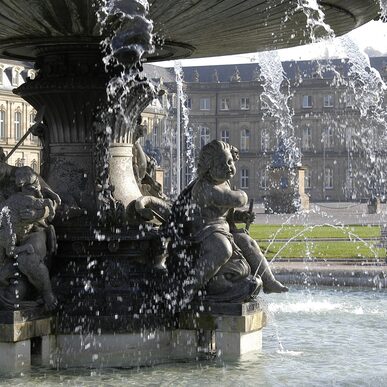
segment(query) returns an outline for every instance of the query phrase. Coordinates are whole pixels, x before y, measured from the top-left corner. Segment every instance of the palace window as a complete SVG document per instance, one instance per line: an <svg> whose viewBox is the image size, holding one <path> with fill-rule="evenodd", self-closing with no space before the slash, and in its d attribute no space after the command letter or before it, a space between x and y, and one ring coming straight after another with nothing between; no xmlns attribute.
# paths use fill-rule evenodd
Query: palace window
<svg viewBox="0 0 387 387"><path fill-rule="evenodd" d="M17 111L16 111L14 115L14 136L16 141L20 140L22 136L21 125L22 116L21 112Z"/></svg>
<svg viewBox="0 0 387 387"><path fill-rule="evenodd" d="M211 110L210 109L210 98L200 98L200 110L207 111Z"/></svg>
<svg viewBox="0 0 387 387"><path fill-rule="evenodd" d="M249 98L247 97L243 97L241 98L240 99L240 109L243 110L248 110L250 109L250 105Z"/></svg>
<svg viewBox="0 0 387 387"><path fill-rule="evenodd" d="M305 171L304 179L304 183L305 189L310 189L311 187L311 170L308 168L306 168Z"/></svg>
<svg viewBox="0 0 387 387"><path fill-rule="evenodd" d="M302 133L302 148L306 150L311 148L312 142L312 135L311 128L309 127L304 127Z"/></svg>
<svg viewBox="0 0 387 387"><path fill-rule="evenodd" d="M172 94L171 97L171 102L172 108L175 108L173 109L177 108L177 96L176 94Z"/></svg>
<svg viewBox="0 0 387 387"><path fill-rule="evenodd" d="M261 150L262 152L266 152L269 151L269 144L270 142L269 133L267 129L262 129L261 134Z"/></svg>
<svg viewBox="0 0 387 387"><path fill-rule="evenodd" d="M4 70L3 67L0 66L0 85L4 84L3 83L4 74Z"/></svg>
<svg viewBox="0 0 387 387"><path fill-rule="evenodd" d="M245 168L243 168L241 169L240 182L240 187L243 189L245 189L249 188L249 170Z"/></svg>
<svg viewBox="0 0 387 387"><path fill-rule="evenodd" d="M325 147L328 148L332 148L334 145L334 141L333 128L331 127L327 128L326 128L324 132Z"/></svg>
<svg viewBox="0 0 387 387"><path fill-rule="evenodd" d="M348 93L345 97L345 106L348 108L352 108L354 105L354 99L353 95L349 94Z"/></svg>
<svg viewBox="0 0 387 387"><path fill-rule="evenodd" d="M29 127L33 126L35 123L35 113L30 113L29 116ZM38 142L38 137L37 137L32 134L30 134L29 137L30 141L33 142Z"/></svg>
<svg viewBox="0 0 387 387"><path fill-rule="evenodd" d="M324 107L332 107L334 106L333 101L333 95L324 95Z"/></svg>
<svg viewBox="0 0 387 387"><path fill-rule="evenodd" d="M304 95L302 101L302 107L305 108L312 108L312 96L310 95Z"/></svg>
<svg viewBox="0 0 387 387"><path fill-rule="evenodd" d="M333 169L329 167L326 167L324 173L324 187L327 189L332 189L333 187Z"/></svg>
<svg viewBox="0 0 387 387"><path fill-rule="evenodd" d="M158 127L157 123L153 128L152 137L153 147L155 147L159 146Z"/></svg>
<svg viewBox="0 0 387 387"><path fill-rule="evenodd" d="M264 190L268 189L268 176L266 171L261 175L260 180L260 188L262 189L266 189Z"/></svg>
<svg viewBox="0 0 387 387"><path fill-rule="evenodd" d="M206 127L201 127L200 132L200 147L202 147L208 143L210 142L210 129Z"/></svg>
<svg viewBox="0 0 387 387"><path fill-rule="evenodd" d="M248 129L244 129L241 131L240 142L240 150L241 152L245 152L249 150L250 140L250 132Z"/></svg>
<svg viewBox="0 0 387 387"><path fill-rule="evenodd" d="M221 141L225 142L226 143L230 143L230 135L228 130L225 129L221 131Z"/></svg>
<svg viewBox="0 0 387 387"><path fill-rule="evenodd" d="M38 164L36 160L34 159L33 159L30 166L35 172L38 172Z"/></svg>
<svg viewBox="0 0 387 387"><path fill-rule="evenodd" d="M226 97L222 98L221 99L221 103L220 110L229 110L230 108L230 99Z"/></svg>
<svg viewBox="0 0 387 387"><path fill-rule="evenodd" d="M6 137L5 134L5 112L4 110L0 110L0 139L4 139Z"/></svg>
<svg viewBox="0 0 387 387"><path fill-rule="evenodd" d="M192 98L188 97L186 100L185 104L186 106L186 108L191 109L192 109Z"/></svg>

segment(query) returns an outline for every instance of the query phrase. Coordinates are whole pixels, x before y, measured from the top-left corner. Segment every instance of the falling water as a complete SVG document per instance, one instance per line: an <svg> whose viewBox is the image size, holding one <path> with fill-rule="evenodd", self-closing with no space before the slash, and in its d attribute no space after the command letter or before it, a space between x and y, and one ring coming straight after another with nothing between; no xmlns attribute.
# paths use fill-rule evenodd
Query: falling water
<svg viewBox="0 0 387 387"><path fill-rule="evenodd" d="M387 21L387 0L379 0L381 12L380 10L380 16L382 21L385 22Z"/></svg>
<svg viewBox="0 0 387 387"><path fill-rule="evenodd" d="M385 170L385 165L382 158L377 156L386 149L387 141L385 133L386 119L386 114L383 106L384 94L387 88L385 83L377 70L371 66L369 58L349 37L342 37L339 41L344 50L349 62L347 87L353 99L354 106L360 113L361 125L354 126L358 129L351 133L351 143L352 147L365 151L366 164L361 167L359 178L365 180L370 195L373 196L380 193L381 185L386 181Z"/></svg>
<svg viewBox="0 0 387 387"><path fill-rule="evenodd" d="M148 17L149 5L147 0L134 0L127 2L120 0L101 0L98 17L101 33L105 38L101 43L104 56L105 71L111 76L106 89L107 96L108 110L101 113L102 124L97 132L97 149L98 163L97 183L100 187L99 199L101 208L99 215L103 218L105 212L112 210L112 189L109 179L108 169L110 156L109 147L112 142L119 143L131 143L135 127L142 111L157 95L157 90L142 74L142 64L145 54L154 53L153 32L153 23Z"/></svg>
<svg viewBox="0 0 387 387"><path fill-rule="evenodd" d="M292 120L292 112L288 103L290 96L288 79L286 78L278 53L274 51L258 53L258 61L260 68L260 75L262 82L263 91L260 95L261 104L268 109L263 113L274 118L276 123L277 138L283 141L287 152L286 156L288 165L291 168L300 165L301 159L301 155L296 143L294 132L294 128ZM287 90L283 91L283 84L287 84Z"/></svg>
<svg viewBox="0 0 387 387"><path fill-rule="evenodd" d="M196 171L195 160L195 146L193 128L189 124L189 110L187 106L187 96L183 89L184 73L180 62L174 61L174 67L178 94L180 101L177 102L181 104L180 105L182 114L181 119L183 127L185 149L184 150L185 169L184 170L185 174L191 177L191 181L195 176ZM189 181L185 182L189 184Z"/></svg>
<svg viewBox="0 0 387 387"><path fill-rule="evenodd" d="M328 39L333 39L335 35L332 29L325 21L325 15L321 7L316 0L298 0L298 6L295 10L301 10L305 15L307 19L306 27L309 32L309 35L312 42L313 43Z"/></svg>
<svg viewBox="0 0 387 387"><path fill-rule="evenodd" d="M166 112L162 134L161 145L162 148L167 150L168 154L167 158L169 159L169 185L166 191L170 198L175 198L177 193L177 188L176 183L177 177L176 168L172 168L176 163L176 131L171 123L169 118L175 113L171 112L170 113L171 105L167 98L166 106L167 104Z"/></svg>

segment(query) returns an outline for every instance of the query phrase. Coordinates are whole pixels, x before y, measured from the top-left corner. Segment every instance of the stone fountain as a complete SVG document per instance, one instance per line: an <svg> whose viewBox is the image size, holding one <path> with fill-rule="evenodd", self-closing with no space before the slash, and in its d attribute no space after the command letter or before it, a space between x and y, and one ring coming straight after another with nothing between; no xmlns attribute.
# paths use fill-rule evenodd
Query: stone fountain
<svg viewBox="0 0 387 387"><path fill-rule="evenodd" d="M33 281L32 269L20 269L20 281L26 284L21 299L3 303L0 321L3 329L2 350L16 357L2 360L3 368L28 366L31 341L39 350L42 364L64 366L125 366L151 364L169 359L198 356L198 348L209 349L212 338L211 332L216 332L217 349L239 354L258 347L264 322L258 302L244 302L262 286L256 276L251 276L249 292L238 298L213 297L217 302L210 304L200 300L188 307L183 301L184 296L172 289L165 268L176 246L166 245L168 224L160 214L169 209L157 200L144 199L133 171L133 134L140 121L140 113L158 93L141 76L141 59L153 62L169 59L206 57L282 48L307 43L305 15L299 10L297 1L270 0L262 1L198 1L153 0L149 10L149 18L153 23L153 50L145 48L139 58L124 47L131 45L142 45L151 34L152 24L143 23L146 12L146 2L137 0L118 0L113 3L117 10L130 17L118 28L114 17L103 29L97 19L100 3L92 0L2 0L0 7L0 57L33 61L39 74L14 91L38 110L44 108L44 119L37 132L44 146L42 177L36 177L27 170L19 171L5 167L8 184L15 184L15 174L22 174L14 194L27 195L39 210L37 216L23 227L30 232L37 222L43 223L46 244L51 249L40 257L46 261L42 270L50 269L53 292L58 299L57 311L55 300L42 290L43 302L37 302L28 289ZM341 35L377 17L379 9L375 0L319 1L328 22L337 35ZM118 75L125 67L138 71L137 83L125 102L125 124L114 119L108 141L104 143L106 124L104 113L111 107L105 90L110 79ZM104 63L100 43L110 31L117 32L113 53L122 61L115 66ZM21 255L28 257L34 254L17 241L7 256L21 261ZM7 193L7 208L18 210L18 199ZM167 303L158 299L166 294L177 299ZM232 149L224 149L223 153L237 161ZM189 305L199 288L190 288ZM190 195L186 189L178 205ZM20 287L19 280L13 278L12 286ZM198 286L207 284L209 278L200 280ZM246 204L246 198L239 198L239 205Z"/></svg>

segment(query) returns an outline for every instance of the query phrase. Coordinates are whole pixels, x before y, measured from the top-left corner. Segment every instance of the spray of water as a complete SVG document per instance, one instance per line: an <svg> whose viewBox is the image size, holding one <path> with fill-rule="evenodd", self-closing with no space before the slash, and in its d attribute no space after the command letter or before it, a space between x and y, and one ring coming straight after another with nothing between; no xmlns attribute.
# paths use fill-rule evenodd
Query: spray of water
<svg viewBox="0 0 387 387"><path fill-rule="evenodd" d="M320 4L318 4L317 0L298 0L298 6L295 10L301 10L305 15L307 19L307 23L306 26L309 33L310 38L313 43L318 42L322 40L331 39L335 36L334 32L330 26L325 22L325 15Z"/></svg>
<svg viewBox="0 0 387 387"><path fill-rule="evenodd" d="M97 128L97 147L96 151L97 165L97 187L99 187L99 200L100 206L99 215L103 220L104 214L114 209L114 202L112 198L112 189L109 179L109 161L110 157L109 148L111 143L132 143L134 130L144 109L158 94L156 88L142 75L144 55L154 53L153 30L153 22L148 18L149 6L147 0L134 0L130 1L116 0L100 0L100 7L97 14L101 35L105 37L101 42L101 47L104 55L103 62L110 79L106 89L108 107L101 112L101 123Z"/></svg>
<svg viewBox="0 0 387 387"><path fill-rule="evenodd" d="M385 133L386 119L387 117L383 106L384 96L387 86L377 70L371 66L369 58L349 37L341 37L339 41L346 54L349 63L348 78L346 87L353 99L354 106L360 113L360 125L356 125L351 132L351 145L354 149L363 153L365 162L362 167L356 171L357 176L369 190L369 195L373 196L378 194L382 188L383 183L386 182L384 157L378 157L384 150L387 144Z"/></svg>
<svg viewBox="0 0 387 387"><path fill-rule="evenodd" d="M189 124L189 110L187 106L187 96L183 88L184 77L184 73L180 62L176 61L174 63L174 68L177 87L179 99L178 103L180 103L182 114L181 120L183 128L185 148L184 150L185 158L185 171L187 175L191 177L190 180L194 179L196 174L195 155L195 145L193 128Z"/></svg>
<svg viewBox="0 0 387 387"><path fill-rule="evenodd" d="M380 14L381 19L383 22L387 22L387 0L379 0L380 8L381 9Z"/></svg>
<svg viewBox="0 0 387 387"><path fill-rule="evenodd" d="M290 108L288 102L290 97L289 82L285 74L277 51L267 52L259 53L257 57L260 68L260 75L262 82L263 91L260 95L260 99L263 106L265 106L264 115L274 117L276 124L276 131L277 138L283 141L286 150L287 164L290 168L300 165L301 161L301 155L295 139L292 118L293 113Z"/></svg>

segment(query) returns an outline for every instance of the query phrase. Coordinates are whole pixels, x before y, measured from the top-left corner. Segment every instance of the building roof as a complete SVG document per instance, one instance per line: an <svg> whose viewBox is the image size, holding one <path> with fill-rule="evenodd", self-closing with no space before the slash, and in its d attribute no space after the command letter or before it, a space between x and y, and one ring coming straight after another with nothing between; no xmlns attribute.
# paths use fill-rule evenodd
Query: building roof
<svg viewBox="0 0 387 387"><path fill-rule="evenodd" d="M184 67L184 78L185 82L195 82L195 77L198 77L200 83L214 82L214 74L216 70L219 82L230 82L237 67L240 77L240 81L249 81L256 80L257 70L259 75L259 65L256 63L247 63L249 64L227 65L218 65L191 67ZM330 65L343 76L347 76L351 65L348 59L334 59L330 60L318 60L284 61L282 65L287 78L294 81L299 75L303 78L315 78L319 63ZM371 66L378 70L383 75L387 75L387 57L370 57ZM334 76L334 71L327 70L322 73L324 79L332 79Z"/></svg>

